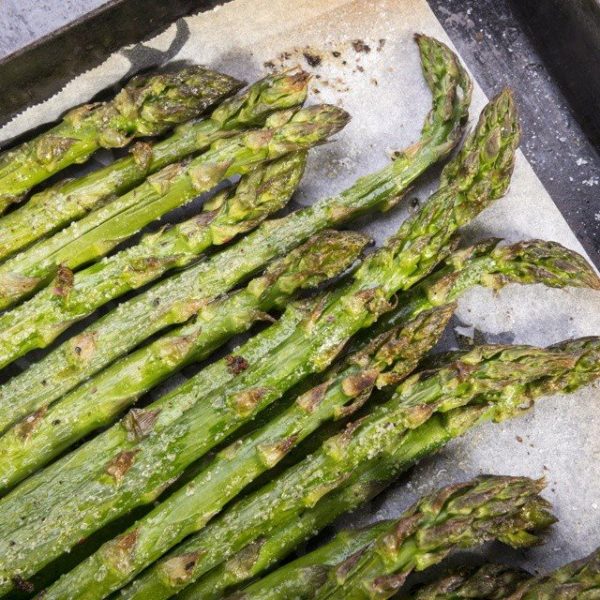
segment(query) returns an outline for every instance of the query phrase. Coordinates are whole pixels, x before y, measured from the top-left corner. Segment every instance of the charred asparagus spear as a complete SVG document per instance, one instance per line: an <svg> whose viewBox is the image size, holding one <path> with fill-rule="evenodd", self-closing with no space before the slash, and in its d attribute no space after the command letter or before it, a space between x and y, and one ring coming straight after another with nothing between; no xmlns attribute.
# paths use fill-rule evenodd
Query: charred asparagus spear
<svg viewBox="0 0 600 600"><path fill-rule="evenodd" d="M545 576L536 577L525 582L512 594L502 597L508 600L593 600L600 597L600 550L596 550L587 557L568 564Z"/></svg>
<svg viewBox="0 0 600 600"><path fill-rule="evenodd" d="M519 585L531 577L528 573L522 570L497 564L485 564L476 568L463 568L454 570L435 581L425 585L405 597L415 600L459 600L463 599L502 600L510 596Z"/></svg>
<svg viewBox="0 0 600 600"><path fill-rule="evenodd" d="M447 309L425 314L403 328L394 328L379 337L349 360L346 368L332 374L322 383L303 394L286 410L270 422L221 451L206 469L122 534L104 545L95 553L62 578L45 593L51 598L61 598L71 594L79 598L102 598L121 587L148 565L186 536L198 530L231 499L262 473L278 464L288 452L327 420L349 415L366 401L374 387L403 378L413 369L417 361L436 343L452 311ZM136 551L127 565L114 565L115 548L120 548L124 540L133 536L135 540Z"/></svg>
<svg viewBox="0 0 600 600"><path fill-rule="evenodd" d="M494 539L498 539L514 547L527 547L538 542L538 532L554 522L548 503L538 495L545 483L524 478L490 476L477 478L471 482L447 487L418 502L378 537L376 541L359 554L352 556L330 569L328 578L313 598L338 598L346 600L389 598L401 588L410 572L421 570L439 562L454 548L469 547Z"/></svg>
<svg viewBox="0 0 600 600"><path fill-rule="evenodd" d="M210 190L219 183L232 175L245 174L264 163L297 151L305 150L324 141L344 127L349 118L346 112L333 106L320 105L298 110L295 114L286 110L269 117L265 128L240 133L228 139L215 142L208 151L187 163L172 164L152 175L141 185L39 244L22 255L17 255L0 267L1 308L8 306L48 282L57 271L71 270L98 259L149 223L181 205ZM0 342L0 366L4 365L14 353L5 351ZM39 341L43 336L31 335L26 339ZM16 356L23 354L23 349L15 348Z"/></svg>
<svg viewBox="0 0 600 600"><path fill-rule="evenodd" d="M63 344L38 363L0 387L0 430L58 398L86 379L154 334L166 327L184 322L195 314L199 306L230 289L266 265L271 259L285 254L320 230L345 222L373 210L384 210L396 203L414 179L453 148L460 137L470 98L470 81L448 48L429 38L421 37L419 43L427 80L432 88L434 105L423 129L423 136L419 142L397 156L391 164L379 172L362 178L346 191L278 220L267 222L230 249L160 284L119 307L119 311L110 313L80 334Z"/></svg>
<svg viewBox="0 0 600 600"><path fill-rule="evenodd" d="M482 347L464 355L456 362L434 372L415 375L402 384L392 399L363 420L350 425L347 430L325 441L318 451L251 495L240 500L196 535L190 538L132 583L123 593L124 598L153 599L168 598L215 568L183 598L193 598L195 593L211 593L212 586L231 586L257 574L293 550L295 546L348 510L355 508L390 484L397 475L425 455L431 454L481 421L506 419L523 413L539 395L572 391L600 377L600 338L584 338L546 349L526 347ZM237 573L220 564L240 552L244 555L244 567ZM356 450L366 458L357 461ZM329 471L325 464L337 465ZM234 567L240 563L233 558Z"/></svg>
<svg viewBox="0 0 600 600"><path fill-rule="evenodd" d="M112 423L123 411L144 393L190 362L203 359L228 339L246 330L257 320L267 318L266 311L282 307L298 290L313 287L339 274L352 265L368 241L367 237L351 232L342 233L327 231L315 235L310 240L270 266L263 275L251 281L246 288L226 298L218 299L200 309L196 320L173 331L122 359L63 398L48 409L37 411L7 431L0 439L0 487L10 487L52 459L89 432ZM260 190L261 194L268 193L264 183ZM241 368L232 362L231 369ZM287 177L285 183L292 184Z"/></svg>
<svg viewBox="0 0 600 600"><path fill-rule="evenodd" d="M130 155L79 178L61 182L32 196L23 206L0 219L0 259L3 259L94 210L113 197L123 194L142 182L145 177L172 163L180 161L189 155L206 149L216 140L230 136L245 128L264 126L266 118L275 111L288 109L302 105L306 97L308 78L306 73L296 70L271 75L255 83L239 96L225 100L205 120L183 124L167 139L156 144L140 143L135 146ZM22 258L13 262L13 266L25 263Z"/></svg>
<svg viewBox="0 0 600 600"><path fill-rule="evenodd" d="M231 385L214 393L208 401L195 404L173 421L174 411L160 412L147 431L148 435L134 450L120 451L79 489L77 497L68 499L77 513L77 523L66 517L69 510L61 500L61 518L49 517L48 509L44 510L44 534L37 523L35 540L30 539L27 531L35 518L26 527L21 527L19 536L11 535L12 547L21 566L11 559L11 568L34 572L50 560L54 548L72 545L87 527L89 533L139 504L152 501L176 475L312 372L322 371L330 364L343 344L357 331L371 324L389 305L389 300L400 289L405 289L420 279L434 266L455 230L475 215L505 190L510 179L518 130L510 94L504 91L484 109L479 125L457 158L465 167L453 185L440 190L420 212L405 222L384 248L370 256L355 274L352 282L326 298L317 312L266 360L250 367ZM200 374L174 393L174 398L167 396L160 401L175 407L182 406L191 389L203 381ZM149 467L159 452L163 469ZM84 488L88 485L94 486L93 503ZM26 544L17 543L14 537L29 538Z"/></svg>
<svg viewBox="0 0 600 600"><path fill-rule="evenodd" d="M337 597L346 599L365 598L388 598L401 588L410 572L423 570L438 563L456 548L469 548L491 540L498 540L515 547L529 546L538 541L538 534L554 522L548 503L539 495L545 483L521 477L481 476L469 482L445 487L422 498L396 520L372 525L375 535L370 539L362 531L355 534L365 538L361 546L353 539L355 532L350 531L336 537L328 544L279 569L235 596L236 600L276 600L284 598L303 600Z"/></svg>
<svg viewBox="0 0 600 600"><path fill-rule="evenodd" d="M85 162L92 153L101 148L115 148L124 146L136 137L159 135L177 123L182 123L198 115L215 103L238 90L242 83L228 76L196 65L176 72L134 77L111 102L83 105L67 113L61 123L36 138L0 155L0 212L4 211L11 203L18 202L28 190L72 164Z"/></svg>

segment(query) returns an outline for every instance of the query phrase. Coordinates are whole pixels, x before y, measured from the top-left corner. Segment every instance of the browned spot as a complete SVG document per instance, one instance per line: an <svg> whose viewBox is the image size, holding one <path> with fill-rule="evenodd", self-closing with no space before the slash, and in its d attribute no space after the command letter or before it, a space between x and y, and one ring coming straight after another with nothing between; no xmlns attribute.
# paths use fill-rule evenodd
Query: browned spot
<svg viewBox="0 0 600 600"><path fill-rule="evenodd" d="M140 449L136 449L131 451L122 451L106 465L106 472L116 480L114 481L120 482L128 471L134 464L136 456Z"/></svg>
<svg viewBox="0 0 600 600"><path fill-rule="evenodd" d="M53 288L53 294L65 298L73 287L74 277L73 271L64 265L59 265Z"/></svg>
<svg viewBox="0 0 600 600"><path fill-rule="evenodd" d="M363 40L359 39L355 39L357 40L352 41L352 46L355 51L359 53L369 53L371 50L370 46L366 44Z"/></svg>
<svg viewBox="0 0 600 600"><path fill-rule="evenodd" d="M328 383L326 382L312 388L312 389L300 396L296 401L297 404L308 413L312 413L324 398L328 388Z"/></svg>
<svg viewBox="0 0 600 600"><path fill-rule="evenodd" d="M216 217L218 213L218 210L213 210L209 211L204 211L200 213L193 219L193 223L197 226L198 229L203 229L213 221Z"/></svg>
<svg viewBox="0 0 600 600"><path fill-rule="evenodd" d="M163 566L163 569L167 576L170 582L180 584L188 581L193 572L195 566L204 552L192 552L180 555L166 561Z"/></svg>
<svg viewBox="0 0 600 600"><path fill-rule="evenodd" d="M156 410L136 409L134 408L123 418L123 425L128 433L128 438L134 440L140 440L147 436L152 431L154 424L160 413L160 409Z"/></svg>
<svg viewBox="0 0 600 600"><path fill-rule="evenodd" d="M237 375L244 371L249 367L249 363L242 356L234 355L227 355L225 358L227 365L228 370L233 374Z"/></svg>
<svg viewBox="0 0 600 600"><path fill-rule="evenodd" d="M138 142L134 144L131 150L131 153L136 165L145 171L149 168L153 156L152 149L152 145L146 142Z"/></svg>
<svg viewBox="0 0 600 600"><path fill-rule="evenodd" d="M239 393L234 396L234 405L237 412L242 416L247 416L253 412L263 397L265 396L268 391L266 388L250 388L252 389L245 390Z"/></svg>
<svg viewBox="0 0 600 600"><path fill-rule="evenodd" d="M400 573L396 574L377 577L373 580L372 585L373 590L378 594L382 594L386 595L394 592L400 589L404 584L409 574L410 573Z"/></svg>
<svg viewBox="0 0 600 600"><path fill-rule="evenodd" d="M26 593L31 593L35 591L35 588L32 582L26 580L19 575L15 575L17 576L12 577L12 582L15 588L19 591Z"/></svg>
<svg viewBox="0 0 600 600"><path fill-rule="evenodd" d="M346 559L337 567L336 572L337 579L342 582L345 581L348 576L354 569L360 559L366 551L368 547L366 547L359 550L350 556Z"/></svg>
<svg viewBox="0 0 600 600"><path fill-rule="evenodd" d="M77 336L76 336L69 341L74 353L80 361L85 362L93 356L96 346L96 332L85 332Z"/></svg>
<svg viewBox="0 0 600 600"><path fill-rule="evenodd" d="M38 409L33 413L29 415L24 419L17 425L18 433L21 438L27 441L39 423L47 413L47 406L43 406Z"/></svg>
<svg viewBox="0 0 600 600"><path fill-rule="evenodd" d="M378 372L376 369L369 369L346 377L342 382L342 389L345 394L350 397L354 397L359 395L368 390L370 390L377 380Z"/></svg>
<svg viewBox="0 0 600 600"><path fill-rule="evenodd" d="M405 518L400 519L394 527L393 533L386 537L386 545L391 545L391 547L395 549L401 544L418 529L421 516L418 513Z"/></svg>
<svg viewBox="0 0 600 600"><path fill-rule="evenodd" d="M227 570L234 573L241 578L241 577L246 578L252 575L252 570L260 556L260 552L263 546L266 541L265 537L261 536L248 544L227 563Z"/></svg>
<svg viewBox="0 0 600 600"><path fill-rule="evenodd" d="M265 463L269 467L271 467L278 463L294 446L298 438L298 435L293 435L272 444L263 444L259 446L259 451Z"/></svg>
<svg viewBox="0 0 600 600"><path fill-rule="evenodd" d="M60 158L65 154L75 141L74 139L48 134L44 134L39 140L36 145L36 156L42 163L51 164L61 159Z"/></svg>
<svg viewBox="0 0 600 600"><path fill-rule="evenodd" d="M134 529L121 535L109 542L109 548L106 554L112 566L119 571L123 573L129 573L133 566L133 557L139 534L138 530Z"/></svg>
<svg viewBox="0 0 600 600"><path fill-rule="evenodd" d="M478 368L474 365L470 365L460 361L457 361L454 365L457 377L459 381L464 381Z"/></svg>

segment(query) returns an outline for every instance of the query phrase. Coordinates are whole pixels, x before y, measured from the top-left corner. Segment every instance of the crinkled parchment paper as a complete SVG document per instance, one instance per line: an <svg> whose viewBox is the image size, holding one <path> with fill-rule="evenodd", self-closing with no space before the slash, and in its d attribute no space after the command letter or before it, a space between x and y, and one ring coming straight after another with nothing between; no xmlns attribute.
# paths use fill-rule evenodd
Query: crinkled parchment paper
<svg viewBox="0 0 600 600"><path fill-rule="evenodd" d="M109 58L103 65L75 79L47 103L28 109L0 131L0 139L8 139L36 125L58 117L67 108L90 98L99 90L144 67L171 60L204 63L250 81L274 66L300 64L314 73L312 100L340 104L352 114L353 120L335 141L314 151L297 203L304 204L347 187L359 176L384 166L389 150L404 147L418 138L421 123L430 105L430 95L422 79L417 49L411 37L416 31L431 34L449 43L442 27L423 0L235 0L218 9L181 20L147 44L129 47ZM590 387L572 396L543 399L528 417L479 428L420 465L405 481L353 517L351 522L394 516L418 495L437 486L483 473L522 474L548 478L547 497L553 501L560 519L546 545L526 552L521 560L531 568L550 568L591 551L600 541L600 439L597 414L597 387ZM596 292L511 286L496 294L482 289L472 291L461 301L455 323L468 330L471 326L481 331L487 340L546 345L573 336L600 334L600 295ZM537 237L555 240L581 252L582 249L523 155L519 154L510 192L473 223L464 233L470 240L495 235L512 241ZM396 228L406 214L401 209L384 217L374 218L363 226L380 242ZM435 183L432 175L413 190L408 198L424 200ZM476 84L471 112L474 121L487 99ZM487 554L497 557L498 547L492 547Z"/></svg>

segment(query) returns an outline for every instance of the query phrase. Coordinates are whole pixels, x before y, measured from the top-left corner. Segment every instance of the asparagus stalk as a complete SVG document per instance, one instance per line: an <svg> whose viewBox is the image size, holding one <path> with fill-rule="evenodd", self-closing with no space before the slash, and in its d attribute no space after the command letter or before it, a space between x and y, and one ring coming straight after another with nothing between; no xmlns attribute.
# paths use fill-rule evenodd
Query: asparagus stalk
<svg viewBox="0 0 600 600"><path fill-rule="evenodd" d="M399 232L386 246L368 258L354 276L352 283L326 298L319 310L266 360L249 367L234 384L216 392L205 402L195 404L173 421L174 411L160 412L148 430L148 436L132 450L120 451L80 488L76 498L71 497L61 504L60 518L48 517L48 507L43 511L46 516L43 525L38 523L35 539L30 538L26 527L20 527L21 536L10 536L20 566L11 560L12 568L33 572L50 560L57 546L68 547L87 529L88 533L138 505L152 501L175 476L309 374L325 369L349 337L375 320L382 311L389 309L389 300L400 289L409 287L430 269L458 226L468 221L508 185L518 133L510 94L504 91L485 109L479 127L466 143L470 151L460 153L459 158L464 164L461 177L453 186L440 191L422 211L404 223ZM176 408L185 402L190 390L203 380L200 374L162 401ZM67 517L69 502L77 511L77 523ZM91 487L96 491L90 496L84 489ZM28 541L23 544L16 542L15 537ZM156 469L156 459L164 468Z"/></svg>
<svg viewBox="0 0 600 600"><path fill-rule="evenodd" d="M526 581L512 594L502 597L508 600L592 600L600 595L600 550L594 550L589 556L566 565L547 575L530 579Z"/></svg>
<svg viewBox="0 0 600 600"><path fill-rule="evenodd" d="M336 597L352 599L357 598L388 598L401 588L410 572L423 570L438 563L456 548L469 548L491 540L499 540L515 547L527 546L537 542L539 533L555 521L548 504L539 494L545 483L521 477L481 476L469 482L448 486L422 498L395 520L370 526L378 533L374 538L364 540L364 544L348 543L354 536L354 531L337 536L328 544L281 568L233 597L237 600L276 600L281 598L310 599Z"/></svg>
<svg viewBox="0 0 600 600"><path fill-rule="evenodd" d="M209 190L228 177L249 172L267 161L279 158L292 152L304 150L322 142L345 126L348 116L346 112L333 106L321 105L299 110L293 117L290 110L270 116L264 128L240 133L228 139L215 142L208 151L186 163L177 163L166 167L151 176L141 185L39 244L22 256L18 255L0 267L0 287L5 293L0 302L0 307L4 308L43 285L57 272L59 277L65 269L71 270L102 257L124 240L155 219ZM0 365L6 364L4 355L0 349Z"/></svg>
<svg viewBox="0 0 600 600"><path fill-rule="evenodd" d="M176 72L135 77L109 102L83 105L68 112L60 123L45 133L0 155L0 212L4 211L11 203L18 202L28 190L72 164L85 162L98 148L114 148L123 147L136 137L160 135L174 125L189 120L240 88L242 84L234 78L196 65Z"/></svg>
<svg viewBox="0 0 600 600"><path fill-rule="evenodd" d="M63 181L32 196L26 204L0 219L0 259L4 259L41 238L82 217L113 197L123 194L142 182L144 178L169 164L180 161L189 155L204 150L216 140L230 136L247 127L264 126L266 118L275 111L289 109L302 104L306 98L308 78L306 73L296 70L270 75L252 85L242 95L224 100L205 120L187 123L178 127L170 137L154 145L142 142L134 146L131 154L104 167L77 179ZM22 256L11 263L18 273L16 266L25 264L26 257ZM44 258L45 254L32 249L37 259Z"/></svg>
<svg viewBox="0 0 600 600"><path fill-rule="evenodd" d="M435 581L424 586L407 596L415 600L452 600L471 599L502 600L510 596L520 584L531 577L528 573L522 570L497 564L488 563L476 568L463 568L455 570Z"/></svg>
<svg viewBox="0 0 600 600"><path fill-rule="evenodd" d="M221 193L197 216L174 227L145 236L139 243L83 270L74 274L62 266L54 283L20 306L0 316L0 364L6 364L33 349L46 347L71 325L81 320L108 302L130 291L144 286L170 270L187 266L198 258L208 247L223 245L239 234L254 228L270 214L276 212L288 202L299 183L304 171L305 153L293 153L255 171L246 177L235 194Z"/></svg>
<svg viewBox="0 0 600 600"><path fill-rule="evenodd" d="M424 127L421 140L403 153L399 153L394 161L380 172L359 179L352 187L338 195L318 202L311 207L297 211L285 218L266 222L230 249L171 278L124 304L61 346L23 373L0 387L0 430L58 398L163 328L184 322L197 312L198 307L230 289L263 267L274 258L285 254L320 230L345 222L373 210L384 210L394 205L417 177L452 149L460 137L470 98L470 81L451 52L444 46L431 38L422 37L418 40L425 71L434 96L434 105ZM89 350L82 354L81 347Z"/></svg>
<svg viewBox="0 0 600 600"><path fill-rule="evenodd" d="M62 598L73 595L79 598L102 598L123 586L145 567L186 536L198 530L230 500L259 475L278 464L288 452L327 420L349 415L366 401L376 385L387 383L390 373L395 380L410 372L416 363L437 341L452 311L447 309L423 315L404 328L395 328L375 340L349 361L349 366L341 371L332 373L326 381L303 394L291 406L272 421L222 450L211 464L188 483L123 533L107 543L46 591L47 598ZM122 547L123 541L135 538L135 551L126 562L114 561L115 549Z"/></svg>
<svg viewBox="0 0 600 600"><path fill-rule="evenodd" d="M218 585L231 585L233 577L245 578L257 574L344 512L372 497L421 457L431 453L483 420L500 420L521 414L538 395L562 391L572 391L600 376L600 338L588 338L567 343L555 348L543 349L528 347L479 347L443 369L410 377L387 403L377 408L366 418L348 426L345 431L327 440L315 453L260 489L237 502L200 532L187 540L134 581L123 593L123 597L150 600L170 597L216 567L217 571L206 578ZM266 540L253 562L247 557L247 569L233 576L220 564L251 544L258 544ZM198 589L207 590L205 582L200 580ZM185 598L195 597L191 591Z"/></svg>
<svg viewBox="0 0 600 600"><path fill-rule="evenodd" d="M318 234L283 258L273 263L263 275L251 281L245 289L200 308L196 319L131 354L91 379L50 407L27 417L6 432L0 439L0 487L9 487L48 462L76 441L95 429L111 424L120 413L144 393L190 362L204 359L229 338L248 329L256 320L268 317L264 312L281 307L299 290L313 287L341 273L354 262L368 241L367 237L351 232L342 233L326 231ZM267 189L264 183L259 189L262 195ZM242 368L243 362L237 367L232 359L232 369ZM284 180L291 185L290 178Z"/></svg>
<svg viewBox="0 0 600 600"><path fill-rule="evenodd" d="M549 287L560 288L568 286L600 289L600 279L592 267L581 255L557 243L540 240L530 240L502 246L498 239L489 239L454 252L445 261L444 265L401 296L397 308L383 315L375 326L374 331L383 331L423 311L455 302L466 290L478 285L497 290L510 283L529 284L539 283ZM353 343L360 343L360 338Z"/></svg>

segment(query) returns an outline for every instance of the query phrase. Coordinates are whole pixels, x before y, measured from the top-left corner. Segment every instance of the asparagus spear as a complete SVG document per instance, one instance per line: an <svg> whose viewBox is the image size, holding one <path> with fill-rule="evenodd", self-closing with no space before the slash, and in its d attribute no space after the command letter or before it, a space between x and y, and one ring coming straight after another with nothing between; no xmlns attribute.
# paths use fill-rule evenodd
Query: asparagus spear
<svg viewBox="0 0 600 600"><path fill-rule="evenodd" d="M123 194L143 181L145 177L170 164L182 160L188 155L204 150L216 140L231 136L243 128L263 126L267 117L274 112L300 106L306 98L308 78L305 72L294 70L270 75L252 85L241 95L224 101L204 120L184 124L178 127L170 137L154 145L140 143L135 146L130 155L77 179L63 181L32 196L26 204L0 219L0 259L3 259L39 239L82 217L113 197ZM25 256L10 263L14 266L25 263ZM32 249L37 257L44 258L44 254Z"/></svg>
<svg viewBox="0 0 600 600"><path fill-rule="evenodd" d="M322 142L345 126L348 116L346 112L333 106L320 105L300 110L295 114L288 110L268 117L265 128L240 133L228 139L215 142L208 151L187 163L172 164L152 175L141 185L39 244L22 256L18 255L0 267L0 290L4 291L0 305L3 309L43 285L58 271L58 277L66 269L71 270L102 257L124 240L155 219L211 189L220 182L233 175L246 173L266 162L296 151L304 150ZM4 354L0 349L0 365L6 364Z"/></svg>
<svg viewBox="0 0 600 600"><path fill-rule="evenodd" d="M134 77L110 102L83 105L68 112L60 123L45 133L0 155L0 212L4 211L11 203L18 202L28 190L72 164L85 162L91 154L100 148L115 148L124 146L134 138L161 134L174 125L189 120L240 88L242 84L234 78L196 65L176 72Z"/></svg>
<svg viewBox="0 0 600 600"><path fill-rule="evenodd" d="M223 245L239 234L254 228L270 214L275 212L285 205L297 187L304 171L305 153L293 153L253 172L244 179L236 193L221 193L197 216L174 227L145 236L139 243L83 270L74 274L70 270L61 267L54 283L20 306L0 316L0 364L4 365L33 349L46 347L71 325L81 320L108 302L130 291L144 286L170 270L187 266L198 258L208 247Z"/></svg>
<svg viewBox="0 0 600 600"><path fill-rule="evenodd" d="M192 480L123 533L105 544L95 553L62 578L46 592L47 598L60 598L73 595L79 598L102 598L123 586L145 567L186 536L199 529L231 499L262 473L279 463L290 450L326 421L350 414L365 402L376 385L386 384L390 375L394 380L405 376L438 339L452 311L447 309L423 315L404 328L394 328L375 340L350 360L347 368L334 372L322 383L298 397L295 403L273 420L244 438L237 440L220 452L212 463ZM123 540L135 538L135 551L126 562L114 563L115 549L121 548Z"/></svg>
<svg viewBox="0 0 600 600"><path fill-rule="evenodd" d="M450 572L432 583L423 586L406 597L416 600L451 600L472 599L501 600L506 598L524 581L532 577L523 570L496 564L487 563L477 568L463 568Z"/></svg>
<svg viewBox="0 0 600 600"><path fill-rule="evenodd" d="M600 550L594 550L589 556L566 565L547 575L530 579L522 584L514 593L503 597L509 600L593 600L600 597Z"/></svg>
<svg viewBox="0 0 600 600"><path fill-rule="evenodd" d="M88 533L138 505L152 501L179 473L309 374L325 369L349 337L375 320L380 313L389 308L389 301L396 291L410 286L430 269L458 226L468 221L508 186L518 132L510 94L504 91L485 109L478 127L457 159L465 165L460 178L451 186L438 192L427 206L405 223L387 245L367 259L354 276L354 281L325 300L319 310L266 360L248 368L233 385L218 391L207 401L192 406L178 418L172 419L177 410L159 413L148 429L148 436L132 450L118 452L78 490L78 496L61 501L60 516L49 516L48 508L44 509L44 524L37 523L35 540L30 537L28 531L36 516L11 539L16 560L11 560L11 569L34 572L50 560L57 546L68 547L87 529ZM200 374L162 401L176 407L185 403L191 389L203 380ZM67 518L69 503L77 513L77 522ZM156 459L164 468L156 469ZM86 488L95 488L91 495ZM18 536L24 543L16 542Z"/></svg>
<svg viewBox="0 0 600 600"><path fill-rule="evenodd" d="M411 571L420 571L438 563L456 548L472 547L485 542L496 539L515 547L524 547L537 542L539 533L555 521L549 510L549 505L539 494L545 483L522 477L480 476L469 482L448 486L422 498L400 516L397 520L375 524L369 528L377 532L370 538L360 531L357 535L365 538L362 545L357 544L351 531L335 537L331 542L270 574L233 597L237 600L276 600L282 598L305 600L334 597L347 598L388 598L401 588Z"/></svg>
<svg viewBox="0 0 600 600"><path fill-rule="evenodd" d="M397 156L395 160L381 171L359 179L352 187L338 195L318 202L311 207L296 212L283 219L267 222L230 249L162 283L122 305L74 338L60 346L38 363L0 387L0 431L18 419L50 403L163 328L184 322L197 312L198 307L230 289L277 257L285 254L319 230L345 222L372 210L385 210L396 203L414 179L453 148L459 138L470 100L470 81L451 52L444 46L431 38L422 37L418 40L427 80L432 88L434 105L423 129L423 136L419 142ZM81 347L90 350L81 354Z"/></svg>
<svg viewBox="0 0 600 600"><path fill-rule="evenodd" d="M479 347L443 369L414 376L405 381L392 399L364 419L348 426L347 430L329 439L312 455L249 496L240 500L197 534L184 542L131 584L123 593L123 597L150 600L169 597L192 583L250 544L266 540L257 553L255 563L247 557L247 569L233 576L222 566L206 579L218 585L231 585L231 579L239 577L238 581L256 574L291 551L296 545L335 519L339 515L372 497L421 457L434 452L448 442L483 420L500 420L521 414L539 395L574 390L600 376L600 338L587 338L544 349L525 347ZM201 579L197 590L209 589ZM191 592L185 598L193 598L195 593Z"/></svg>
<svg viewBox="0 0 600 600"><path fill-rule="evenodd" d="M466 248L453 252L445 261L444 265L401 296L397 308L383 315L375 326L375 331L387 329L423 311L454 302L467 290L478 285L497 290L510 283L529 284L539 283L549 287L559 288L567 286L600 289L600 279L593 269L581 255L557 243L540 240L530 240L508 245L500 245L498 239L488 239Z"/></svg>
<svg viewBox="0 0 600 600"><path fill-rule="evenodd" d="M200 309L195 320L167 334L116 363L63 398L48 409L38 411L15 425L0 438L0 486L9 487L49 461L87 433L113 422L118 415L144 393L190 362L205 358L229 338L248 329L256 320L265 318L265 312L282 306L297 290L313 287L347 269L355 260L368 241L367 237L351 232L342 233L326 231L318 234L283 258L273 263L262 276L256 278L244 289L226 298L218 299ZM264 182L260 187L261 195L267 192ZM292 184L287 177L284 182ZM278 177L283 172L278 168Z"/></svg>

